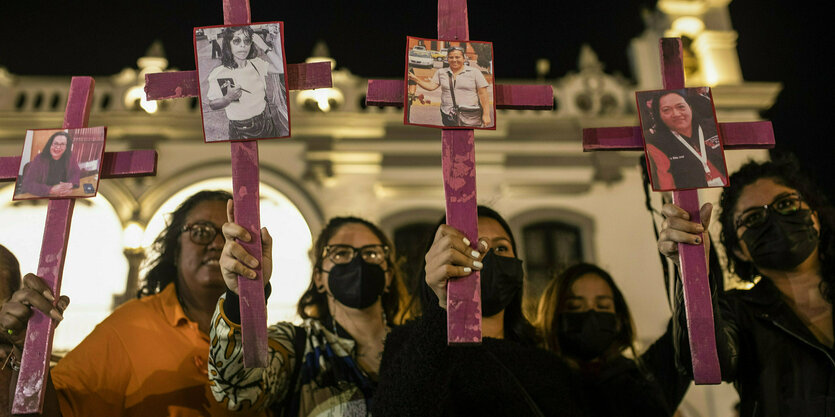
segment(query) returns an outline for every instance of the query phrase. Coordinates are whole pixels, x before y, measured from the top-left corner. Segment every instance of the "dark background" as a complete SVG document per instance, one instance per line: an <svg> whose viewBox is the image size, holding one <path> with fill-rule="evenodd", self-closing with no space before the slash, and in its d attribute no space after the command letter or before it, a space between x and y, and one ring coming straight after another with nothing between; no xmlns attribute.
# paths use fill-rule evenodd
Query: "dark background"
<svg viewBox="0 0 835 417"><path fill-rule="evenodd" d="M113 75L125 67L132 67L156 38L162 40L171 68L194 69L192 27L223 24L221 0L67 1L5 1L0 10L0 64L16 75ZM729 7L734 28L739 34L738 47L744 79L751 81L777 81L784 84L776 105L763 115L773 121L778 144L774 153L794 152L808 172L823 187L830 198L835 197L835 176L830 174L835 151L827 123L833 121L831 81L827 79L832 24L826 2L795 2L784 0L733 0ZM550 78L558 78L575 69L581 44L589 43L606 66L606 71L632 77L627 53L629 42L643 31L642 9L654 9L655 0L534 1L490 2L469 0L470 39L494 42L498 78L535 78L535 60L543 57L551 60ZM338 65L362 76L402 77L404 40L407 35L432 38L436 35L437 2L433 0L409 1L303 1L251 0L252 22L285 20L287 63L302 62L311 52L317 40L325 40Z"/></svg>

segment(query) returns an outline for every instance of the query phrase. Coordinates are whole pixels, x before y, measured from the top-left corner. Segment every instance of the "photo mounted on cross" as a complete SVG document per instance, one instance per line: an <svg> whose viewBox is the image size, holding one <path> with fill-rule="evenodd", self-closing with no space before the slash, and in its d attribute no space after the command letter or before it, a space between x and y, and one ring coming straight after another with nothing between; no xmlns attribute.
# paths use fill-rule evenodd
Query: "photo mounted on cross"
<svg viewBox="0 0 835 417"><path fill-rule="evenodd" d="M635 92L645 147L645 153L653 190L663 191L718 187L728 186L728 178L722 139L718 127L710 88L705 87L670 90L662 90Z"/></svg>
<svg viewBox="0 0 835 417"><path fill-rule="evenodd" d="M200 99L205 142L278 138L290 136L290 124L284 47L283 21L252 24L202 27L194 29L194 43L196 63L200 88Z"/></svg>
<svg viewBox="0 0 835 417"><path fill-rule="evenodd" d="M455 129L495 129L495 90L492 43L488 42L427 39L412 37L407 37L404 103L404 124Z"/></svg>
<svg viewBox="0 0 835 417"><path fill-rule="evenodd" d="M94 197L97 193L106 133L106 127L93 127L91 128L65 129L48 129L28 130L26 136L14 192L13 200Z"/></svg>

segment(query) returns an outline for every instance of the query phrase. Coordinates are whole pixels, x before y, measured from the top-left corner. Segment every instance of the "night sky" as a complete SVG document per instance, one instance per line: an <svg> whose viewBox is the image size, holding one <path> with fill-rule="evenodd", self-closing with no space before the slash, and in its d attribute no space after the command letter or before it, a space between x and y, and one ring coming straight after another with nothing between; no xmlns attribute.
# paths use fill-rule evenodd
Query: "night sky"
<svg viewBox="0 0 835 417"><path fill-rule="evenodd" d="M15 74L64 75L113 75L125 67L132 67L156 38L162 41L171 67L193 70L192 27L223 24L221 0L4 1L0 29L0 64ZM776 153L795 152L803 165L831 197L835 197L835 175L830 174L835 151L826 121L834 121L830 108L834 90L828 76L832 35L827 2L795 2L783 0L733 0L730 6L732 24L739 34L739 51L744 79L751 81L780 81L785 86L775 106L763 115L774 122L778 145ZM550 78L558 78L576 69L580 46L587 42L597 52L607 71L632 78L627 52L629 41L643 31L641 9L654 7L655 0L530 1L490 2L469 0L470 39L494 42L498 78L534 78L537 58L551 59ZM253 22L285 20L287 63L301 62L309 56L317 40L325 40L338 65L362 76L401 77L403 72L403 50L406 36L436 37L436 0L409 1L282 1L250 0Z"/></svg>

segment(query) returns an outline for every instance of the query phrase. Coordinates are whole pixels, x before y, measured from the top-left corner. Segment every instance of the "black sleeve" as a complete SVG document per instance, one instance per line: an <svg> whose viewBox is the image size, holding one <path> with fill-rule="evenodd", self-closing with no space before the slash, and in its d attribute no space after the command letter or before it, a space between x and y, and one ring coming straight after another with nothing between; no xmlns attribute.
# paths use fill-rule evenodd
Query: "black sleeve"
<svg viewBox="0 0 835 417"><path fill-rule="evenodd" d="M377 416L442 416L449 405L453 371L449 358L446 342L446 311L437 306L424 312L423 316L392 331L387 338L380 367L379 385L373 399L371 414Z"/></svg>
<svg viewBox="0 0 835 417"><path fill-rule="evenodd" d="M241 323L240 312L240 300L238 295L227 288L225 301L223 304L223 312L228 319L232 322L239 325ZM268 299L271 293L271 284L268 282L264 289L265 293L265 301Z"/></svg>
<svg viewBox="0 0 835 417"><path fill-rule="evenodd" d="M689 373L680 372L676 364L676 355L673 340L673 320L669 320L665 333L651 345L641 357L641 361L648 372L662 392L667 408L671 415L677 409L688 389L692 380Z"/></svg>
<svg viewBox="0 0 835 417"><path fill-rule="evenodd" d="M722 380L730 382L735 381L738 361L739 328L729 299L717 291L716 281L720 275L714 274L715 268L709 272L716 342ZM673 341L676 354L676 363L680 371L685 373L692 378L692 365L682 284L678 268L676 268L675 279L675 293L673 307Z"/></svg>

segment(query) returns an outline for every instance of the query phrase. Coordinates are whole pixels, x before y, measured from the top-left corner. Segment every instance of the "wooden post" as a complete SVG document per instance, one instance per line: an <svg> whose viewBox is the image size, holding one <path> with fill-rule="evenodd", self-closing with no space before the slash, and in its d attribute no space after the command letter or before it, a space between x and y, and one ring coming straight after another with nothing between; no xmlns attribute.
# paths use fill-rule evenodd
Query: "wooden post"
<svg viewBox="0 0 835 417"><path fill-rule="evenodd" d="M717 384L721 382L721 374L716 347L714 322L704 243L698 245L678 244L686 314L694 378L695 384ZM755 149L770 148L774 146L774 137L771 122L752 122L748 123L720 123L718 127L723 140L725 149ZM583 146L585 151L630 150L643 150L642 128L638 127L583 129ZM681 41L679 38L664 38L660 40L661 68L665 90L685 88ZM673 202L689 213L692 222L700 223L698 191L694 190L675 190L673 194Z"/></svg>
<svg viewBox="0 0 835 417"><path fill-rule="evenodd" d="M42 411L47 372L52 346L55 324L49 316L33 308L33 313L28 323L20 370L12 408L14 414L40 413ZM49 199L46 220L37 273L50 288L57 300L60 294L62 276L75 199ZM131 152L105 153L100 173L101 178L111 178L156 175L156 151L133 151ZM73 77L71 83L63 125L65 129L82 128L87 126L95 82L92 77ZM0 181L14 181L21 163L21 157L0 157Z"/></svg>
<svg viewBox="0 0 835 417"><path fill-rule="evenodd" d="M260 215L259 210L259 168L258 145L256 140L231 141L231 157L235 222L248 230L253 239L249 242L238 242L261 263ZM266 307L263 285L262 272L257 269L257 279L252 280L239 275L238 279L243 346L244 364L248 368L268 366ZM147 74L145 91L149 100L155 100L199 96L199 81L196 71L151 74ZM294 90L332 87L330 63L326 62L288 65L286 77L288 88ZM251 20L248 0L223 0L224 25L242 25L249 24Z"/></svg>

